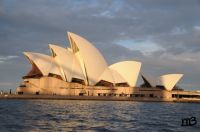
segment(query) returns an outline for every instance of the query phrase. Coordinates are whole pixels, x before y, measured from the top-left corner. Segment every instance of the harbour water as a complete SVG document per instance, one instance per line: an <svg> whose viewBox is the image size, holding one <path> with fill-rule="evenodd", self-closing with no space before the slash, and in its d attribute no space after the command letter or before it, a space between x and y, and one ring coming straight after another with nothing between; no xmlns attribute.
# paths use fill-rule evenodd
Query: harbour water
<svg viewBox="0 0 200 132"><path fill-rule="evenodd" d="M87 131L91 132L96 131L108 132L113 131L113 132L120 131L124 132L128 131L149 132L151 131L156 132L164 131L169 132L183 132L187 131L198 132L200 131L200 103L182 103L148 102L110 101L90 101L68 100L0 100L0 131L3 132L11 131L16 132L23 132L42 131L40 132L49 131ZM189 118L191 117L195 117L198 124L191 126L181 126L183 118Z"/></svg>

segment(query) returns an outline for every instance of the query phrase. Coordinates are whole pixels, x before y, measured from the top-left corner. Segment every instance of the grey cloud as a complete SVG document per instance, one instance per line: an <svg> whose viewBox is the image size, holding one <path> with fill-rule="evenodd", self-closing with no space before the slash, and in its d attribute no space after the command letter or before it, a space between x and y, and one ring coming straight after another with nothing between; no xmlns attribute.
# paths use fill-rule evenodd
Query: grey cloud
<svg viewBox="0 0 200 132"><path fill-rule="evenodd" d="M11 60L19 57L20 56L0 56L0 64L5 63Z"/></svg>
<svg viewBox="0 0 200 132"><path fill-rule="evenodd" d="M192 83L194 87L200 84L199 83L196 78L198 78L200 71L196 68L200 65L198 61L198 56L200 51L199 40L200 32L197 27L200 26L200 2L195 0L187 1L189 0L147 0L128 0L124 1L116 0L111 1L105 0L102 1L98 0L84 1L62 0L57 1L51 0L27 0L19 1L13 0L7 1L0 1L0 56L19 56L18 58L12 59L7 63L0 64L0 71L7 76L3 77L0 77L1 81L8 82L7 80L10 80L15 88L21 78L28 70L30 66L21 53L24 51L31 51L49 54L48 43L58 43L64 47L68 46L68 40L66 40L66 32L71 31L80 35L86 38L97 46L98 49L102 52L109 64L114 63L118 61L131 59L132 60L143 61L142 72L148 72L152 74L158 75L171 72L183 72L186 74L181 84L187 86ZM144 55L141 51L131 50L122 46L115 44L116 40L123 40L121 39L142 40L146 40L148 39L162 48L162 50L155 51L150 55ZM182 56L186 58L191 55L195 61L189 61L179 60L180 58L174 59L173 55L176 56ZM9 87L4 85L3 87Z"/></svg>
<svg viewBox="0 0 200 132"><path fill-rule="evenodd" d="M8 60L13 59L19 57L17 56L0 56L0 60Z"/></svg>

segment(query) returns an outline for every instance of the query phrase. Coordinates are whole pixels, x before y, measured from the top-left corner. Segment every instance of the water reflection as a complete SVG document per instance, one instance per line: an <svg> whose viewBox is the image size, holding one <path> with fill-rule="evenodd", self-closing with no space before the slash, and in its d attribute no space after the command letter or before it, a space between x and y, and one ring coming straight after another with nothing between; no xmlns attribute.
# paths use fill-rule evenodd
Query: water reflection
<svg viewBox="0 0 200 132"><path fill-rule="evenodd" d="M181 126L181 118L193 116L196 116L197 120L200 122L200 116L199 112L200 108L200 104L167 103L154 103L134 102L112 101L84 101L40 100L0 100L0 121L1 131L57 131L186 131L184 130L193 131L198 131L200 128L200 123L195 126L186 128Z"/></svg>

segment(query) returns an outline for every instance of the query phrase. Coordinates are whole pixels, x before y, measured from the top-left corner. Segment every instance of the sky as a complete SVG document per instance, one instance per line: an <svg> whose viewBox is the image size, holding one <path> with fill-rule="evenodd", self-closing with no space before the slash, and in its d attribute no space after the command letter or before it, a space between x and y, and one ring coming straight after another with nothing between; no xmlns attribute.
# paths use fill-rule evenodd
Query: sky
<svg viewBox="0 0 200 132"><path fill-rule="evenodd" d="M200 4L200 0L122 0L35 0L0 0L0 90L15 90L22 80L22 77L30 70L31 66L22 53L25 51L37 52L51 55L47 44L54 43L64 47L69 47L69 43L66 37L68 31L73 32L84 37L94 44L101 52L109 65L120 61L129 60L133 60L142 62L141 73L158 77L164 74L177 73L183 73L184 75L178 85L185 90L200 90ZM140 77L138 81L138 85L142 83Z"/></svg>

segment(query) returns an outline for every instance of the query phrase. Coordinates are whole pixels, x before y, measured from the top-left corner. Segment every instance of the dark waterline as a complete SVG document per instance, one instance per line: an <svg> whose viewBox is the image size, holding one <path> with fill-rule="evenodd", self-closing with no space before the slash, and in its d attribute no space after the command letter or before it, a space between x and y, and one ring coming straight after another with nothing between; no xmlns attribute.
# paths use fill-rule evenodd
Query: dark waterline
<svg viewBox="0 0 200 132"><path fill-rule="evenodd" d="M137 102L115 101L84 101L62 100L0 100L0 132L14 131L12 132L21 131L65 131L124 131L138 131L147 132L152 131L156 132L157 131L170 131L174 132L181 131L200 131L200 104L179 103ZM181 126L181 119L184 118L190 117L193 116L197 118L197 124L194 126Z"/></svg>

